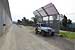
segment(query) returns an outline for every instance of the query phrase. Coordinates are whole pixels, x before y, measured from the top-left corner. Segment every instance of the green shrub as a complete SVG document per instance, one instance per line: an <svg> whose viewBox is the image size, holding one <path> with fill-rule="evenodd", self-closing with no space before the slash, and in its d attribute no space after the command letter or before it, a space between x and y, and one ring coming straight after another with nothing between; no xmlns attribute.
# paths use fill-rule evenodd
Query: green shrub
<svg viewBox="0 0 75 50"><path fill-rule="evenodd" d="M60 32L61 35L64 35L62 36L70 39L75 39L75 32L70 32L64 31L66 32Z"/></svg>

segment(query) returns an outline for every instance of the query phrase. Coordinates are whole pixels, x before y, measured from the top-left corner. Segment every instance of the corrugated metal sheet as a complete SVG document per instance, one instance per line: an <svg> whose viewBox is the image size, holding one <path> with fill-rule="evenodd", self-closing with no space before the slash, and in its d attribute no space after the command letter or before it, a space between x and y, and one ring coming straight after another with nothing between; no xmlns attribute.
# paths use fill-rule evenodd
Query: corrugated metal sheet
<svg viewBox="0 0 75 50"><path fill-rule="evenodd" d="M45 11L42 9L42 7L37 10L38 10L33 12L34 15L40 16L38 13L39 12L42 15L42 17L46 17L48 14L50 16L56 15L60 13L57 11L57 9L55 8L54 4L51 3L43 7L45 9ZM45 11L47 11L45 12ZM37 12L38 11L38 12ZM47 12L47 13L46 13Z"/></svg>

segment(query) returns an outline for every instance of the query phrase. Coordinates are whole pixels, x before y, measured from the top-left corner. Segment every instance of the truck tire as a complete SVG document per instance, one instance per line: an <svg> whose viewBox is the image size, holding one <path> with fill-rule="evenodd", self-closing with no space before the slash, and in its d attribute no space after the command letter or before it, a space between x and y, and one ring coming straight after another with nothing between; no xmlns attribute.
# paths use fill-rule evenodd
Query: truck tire
<svg viewBox="0 0 75 50"><path fill-rule="evenodd" d="M36 31L35 34L38 34L38 31Z"/></svg>
<svg viewBox="0 0 75 50"><path fill-rule="evenodd" d="M38 34L38 29L36 28L35 30L35 34Z"/></svg>
<svg viewBox="0 0 75 50"><path fill-rule="evenodd" d="M47 36L46 35L44 31L41 31L41 35L43 36Z"/></svg>
<svg viewBox="0 0 75 50"><path fill-rule="evenodd" d="M53 33L52 31L51 36L54 36L54 32Z"/></svg>

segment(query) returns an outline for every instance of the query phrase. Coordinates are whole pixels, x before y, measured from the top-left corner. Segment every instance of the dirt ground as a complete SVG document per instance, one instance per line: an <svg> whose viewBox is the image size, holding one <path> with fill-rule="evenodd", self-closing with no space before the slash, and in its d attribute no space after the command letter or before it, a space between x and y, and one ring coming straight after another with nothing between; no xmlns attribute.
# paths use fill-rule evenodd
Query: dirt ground
<svg viewBox="0 0 75 50"><path fill-rule="evenodd" d="M74 44L68 41L61 38L55 36L53 37L43 37L39 35L36 35L34 32L34 28L29 26L25 26L17 25L13 24L11 28L10 29L10 30L5 37L6 38L2 38L4 39L4 44L1 45L0 50L74 50Z"/></svg>

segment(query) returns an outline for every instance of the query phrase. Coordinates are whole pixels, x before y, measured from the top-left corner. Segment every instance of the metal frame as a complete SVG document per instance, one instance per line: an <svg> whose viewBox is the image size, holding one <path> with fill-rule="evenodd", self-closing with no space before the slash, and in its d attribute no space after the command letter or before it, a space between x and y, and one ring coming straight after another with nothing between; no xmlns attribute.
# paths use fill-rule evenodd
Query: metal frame
<svg viewBox="0 0 75 50"><path fill-rule="evenodd" d="M39 12L40 11L36 10L39 14L41 16L42 20L43 23L43 17Z"/></svg>
<svg viewBox="0 0 75 50"><path fill-rule="evenodd" d="M48 23L50 26L50 16L54 16L52 17L56 16L56 18L58 14L59 15L59 13L53 3L54 10L55 9L57 13L57 14L55 14L49 15L45 8L43 7L41 7L44 12L45 12L46 16L42 16L40 12L41 11L36 10L38 14L39 14L42 19L42 23L43 21L43 17L48 17ZM57 20L55 19L53 18L53 20ZM59 19L60 21L60 16ZM52 3L51 2L51 4L52 4Z"/></svg>

